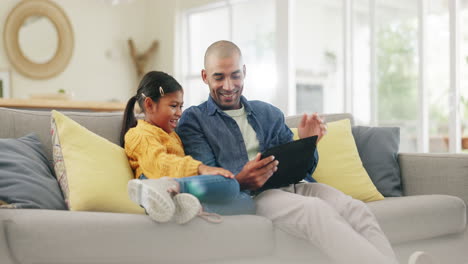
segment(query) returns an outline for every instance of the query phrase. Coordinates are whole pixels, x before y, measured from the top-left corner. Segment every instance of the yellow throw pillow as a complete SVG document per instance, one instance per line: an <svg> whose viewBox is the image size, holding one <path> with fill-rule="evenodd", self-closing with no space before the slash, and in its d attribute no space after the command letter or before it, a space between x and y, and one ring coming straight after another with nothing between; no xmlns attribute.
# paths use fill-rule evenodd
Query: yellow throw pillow
<svg viewBox="0 0 468 264"><path fill-rule="evenodd" d="M124 151L121 147L93 133L66 116L54 110L52 114L52 133L54 168L63 193L68 206L71 211L100 211L126 213L144 213L143 209L130 200L127 193L127 182L134 177Z"/></svg>
<svg viewBox="0 0 468 264"><path fill-rule="evenodd" d="M383 195L379 192L371 180L362 164L352 133L351 126L349 119L345 119L339 121L327 123L328 132L319 142L317 146L319 157L319 162L315 171L312 176L317 182L323 183L333 187L355 198L365 202L375 201L384 199ZM294 135L294 139L298 138L297 134L297 129L292 129Z"/></svg>

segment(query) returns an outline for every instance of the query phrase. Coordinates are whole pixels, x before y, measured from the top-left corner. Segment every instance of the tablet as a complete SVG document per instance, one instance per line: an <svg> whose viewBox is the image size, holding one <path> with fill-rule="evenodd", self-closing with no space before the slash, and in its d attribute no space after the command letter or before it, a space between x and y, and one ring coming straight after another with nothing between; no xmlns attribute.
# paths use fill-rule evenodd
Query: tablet
<svg viewBox="0 0 468 264"><path fill-rule="evenodd" d="M276 172L271 176L259 190L263 190L282 187L297 183L302 180L307 176L307 172L311 170L314 164L314 155L316 148L317 136L313 136L297 140L273 147L263 152L261 157L262 159L272 155L279 161L278 168Z"/></svg>

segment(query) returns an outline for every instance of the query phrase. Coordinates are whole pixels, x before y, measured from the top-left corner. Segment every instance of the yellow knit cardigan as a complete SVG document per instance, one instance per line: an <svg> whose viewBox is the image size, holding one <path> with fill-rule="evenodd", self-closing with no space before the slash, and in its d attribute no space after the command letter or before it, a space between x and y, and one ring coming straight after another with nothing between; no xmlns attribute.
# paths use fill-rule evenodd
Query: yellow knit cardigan
<svg viewBox="0 0 468 264"><path fill-rule="evenodd" d="M201 162L193 159L191 156L185 156L181 140L176 132L168 133L158 127L143 120L138 120L137 126L129 130L125 136L125 151L136 179L143 173L147 178L156 179L166 176L178 178L198 175L198 168Z"/></svg>

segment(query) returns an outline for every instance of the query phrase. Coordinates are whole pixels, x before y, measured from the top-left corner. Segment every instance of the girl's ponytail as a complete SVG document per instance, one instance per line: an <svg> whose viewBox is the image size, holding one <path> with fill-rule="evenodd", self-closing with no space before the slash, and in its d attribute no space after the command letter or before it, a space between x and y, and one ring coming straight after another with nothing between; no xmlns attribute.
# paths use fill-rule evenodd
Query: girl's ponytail
<svg viewBox="0 0 468 264"><path fill-rule="evenodd" d="M127 103L126 107L124 111L124 115L122 125L122 129L120 135L120 143L121 147L124 147L125 143L125 135L129 129L134 127L137 125L137 121L135 116L134 111L135 104L137 100L137 95L136 95L132 97L131 97Z"/></svg>

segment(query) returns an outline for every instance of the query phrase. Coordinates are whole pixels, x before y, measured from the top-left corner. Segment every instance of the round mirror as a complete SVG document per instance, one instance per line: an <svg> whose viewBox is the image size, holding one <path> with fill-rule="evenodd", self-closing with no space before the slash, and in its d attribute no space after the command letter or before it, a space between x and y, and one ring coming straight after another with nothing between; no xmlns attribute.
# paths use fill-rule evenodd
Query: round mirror
<svg viewBox="0 0 468 264"><path fill-rule="evenodd" d="M18 72L28 77L38 79L45 79L55 76L63 71L69 63L73 52L74 40L73 33L70 22L61 8L49 0L23 0L11 11L7 18L4 29L4 41L6 52L11 63Z"/></svg>
<svg viewBox="0 0 468 264"><path fill-rule="evenodd" d="M19 47L24 56L33 63L42 64L49 62L55 55L58 47L58 34L55 26L50 19L45 16L31 16L26 19L19 30Z"/></svg>

